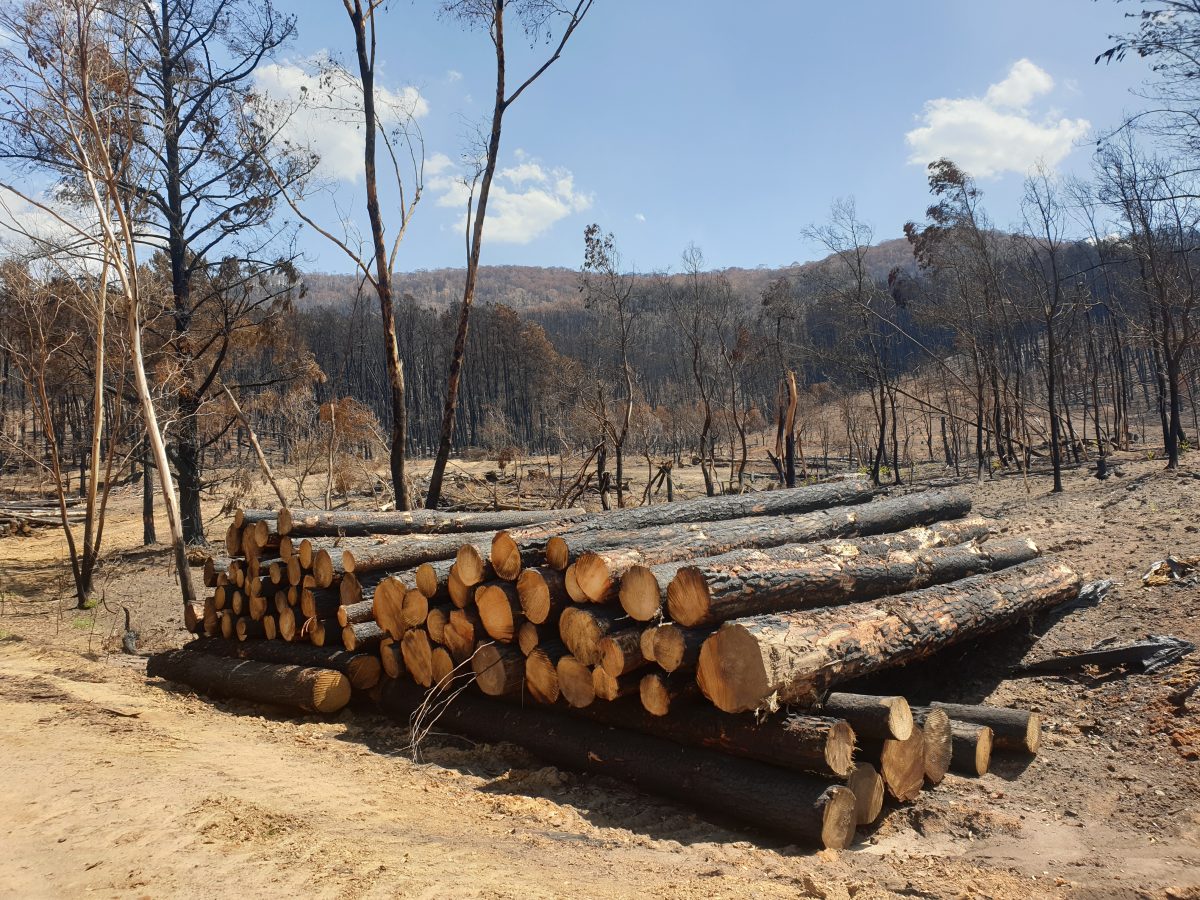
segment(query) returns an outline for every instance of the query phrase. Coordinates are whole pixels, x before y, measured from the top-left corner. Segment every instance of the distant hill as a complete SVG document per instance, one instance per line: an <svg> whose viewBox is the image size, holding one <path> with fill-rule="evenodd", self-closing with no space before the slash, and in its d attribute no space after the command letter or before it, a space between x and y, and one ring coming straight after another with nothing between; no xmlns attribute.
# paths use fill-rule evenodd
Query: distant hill
<svg viewBox="0 0 1200 900"><path fill-rule="evenodd" d="M481 304L502 304L524 313L579 306L578 271L560 267L512 266L481 266L475 301ZM410 294L422 306L444 309L453 305L461 298L464 270L459 268L444 268L396 274L395 289L398 295ZM300 304L305 307L341 306L354 300L359 284L359 278L348 274L309 273L302 276L308 292ZM751 301L756 301L766 287L780 275L799 274L822 260L785 267L731 268L720 270L729 280L735 293ZM895 267L910 268L914 265L911 250L905 238L883 241L870 249L867 266L873 278L882 279Z"/></svg>

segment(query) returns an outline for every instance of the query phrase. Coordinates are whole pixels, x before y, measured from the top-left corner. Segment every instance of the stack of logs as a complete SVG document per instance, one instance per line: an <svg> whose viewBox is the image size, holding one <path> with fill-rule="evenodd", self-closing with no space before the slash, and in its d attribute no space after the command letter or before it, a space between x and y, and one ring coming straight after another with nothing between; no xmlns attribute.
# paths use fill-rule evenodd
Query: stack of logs
<svg viewBox="0 0 1200 900"><path fill-rule="evenodd" d="M0 499L0 535L30 536L35 528L50 527L62 527L64 516L69 524L76 524L82 521L85 514L83 509L79 508L82 501L78 498L64 497L61 506L58 500Z"/></svg>
<svg viewBox="0 0 1200 900"><path fill-rule="evenodd" d="M863 480L849 479L788 490L677 502L589 515L573 510L479 513L238 512L226 535L230 558L206 565L205 582L213 589L196 629L211 639L154 659L151 672L212 691L323 712L341 707L355 688L369 692L392 713L421 715L429 707L428 688L454 701L441 705L438 725L481 740L519 742L556 765L602 772L801 840L842 848L880 814L885 795L904 803L951 770L983 775L993 751L1036 752L1041 728L1037 713L982 706L910 706L904 698L846 693L846 681L932 655L951 644L995 631L1078 595L1080 578L1027 540L999 538L960 495L933 491L879 499Z"/></svg>

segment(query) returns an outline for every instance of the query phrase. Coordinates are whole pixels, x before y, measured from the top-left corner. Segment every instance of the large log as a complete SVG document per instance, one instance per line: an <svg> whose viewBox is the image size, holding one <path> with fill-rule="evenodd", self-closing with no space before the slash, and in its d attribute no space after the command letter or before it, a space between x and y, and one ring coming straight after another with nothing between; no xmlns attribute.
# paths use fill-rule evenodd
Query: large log
<svg viewBox="0 0 1200 900"><path fill-rule="evenodd" d="M589 719L690 746L722 751L730 756L754 760L835 780L846 779L852 770L856 738L853 730L844 720L808 715L776 715L761 721L749 714L732 716L720 712L698 699L694 702L680 701L674 715L663 717L652 715L642 708L638 697L610 703L596 703L574 713Z"/></svg>
<svg viewBox="0 0 1200 900"><path fill-rule="evenodd" d="M860 737L880 740L885 739L905 740L910 736L914 723L912 712L907 700L901 696L881 696L835 692L829 695L819 706L819 711L824 715L845 719Z"/></svg>
<svg viewBox="0 0 1200 900"><path fill-rule="evenodd" d="M816 704L833 684L926 657L957 642L1002 629L1020 619L1076 597L1081 579L1070 567L1052 558L1043 558L994 573L979 575L948 585L934 586L881 601L858 603L830 609L779 613L727 622L703 644L698 667L698 682L706 696L726 712L739 712L782 703Z"/></svg>
<svg viewBox="0 0 1200 900"><path fill-rule="evenodd" d="M897 801L908 802L915 800L923 788L925 779L925 749L923 733L919 726L914 725L912 732L906 740L887 739L880 741L867 739L860 742L861 758L878 763L878 769L888 793Z"/></svg>
<svg viewBox="0 0 1200 900"><path fill-rule="evenodd" d="M521 571L516 583L522 609L527 620L538 625L557 621L558 614L571 602L567 592L563 573L548 566L529 567Z"/></svg>
<svg viewBox="0 0 1200 900"><path fill-rule="evenodd" d="M525 658L517 648L489 642L478 647L472 658L472 668L475 675L477 685L484 694L495 697L511 695L520 692L524 680L525 670Z"/></svg>
<svg viewBox="0 0 1200 900"><path fill-rule="evenodd" d="M302 536L367 536L375 534L402 535L459 534L478 532L494 532L501 529L519 528L564 519L581 514L582 509L556 509L471 512L456 512L432 510L385 512L355 511L331 511L290 509L290 534Z"/></svg>
<svg viewBox="0 0 1200 900"><path fill-rule="evenodd" d="M849 846L854 837L855 797L848 788L754 761L738 759L559 714L537 707L519 707L462 694L442 712L438 725L479 741L515 743L558 767L617 778L641 789L691 805L698 805L723 816L797 840L840 849ZM405 723L424 695L402 681L388 682L380 699L389 714Z"/></svg>
<svg viewBox="0 0 1200 900"><path fill-rule="evenodd" d="M847 786L854 792L856 799L856 822L859 826L872 824L879 816L882 810L884 795L884 784L882 778L874 766L869 763L858 763L847 778Z"/></svg>
<svg viewBox="0 0 1200 900"><path fill-rule="evenodd" d="M964 516L970 511L970 500L963 494L929 491L852 506L838 507L814 512L668 525L639 531L593 531L566 535L561 539L569 543L569 556L578 559L576 577L588 598L605 596L633 565L647 567L720 555L739 549L776 547L780 545L821 541L842 537L878 535ZM557 568L548 550L547 563Z"/></svg>
<svg viewBox="0 0 1200 900"><path fill-rule="evenodd" d="M350 680L344 674L333 669L274 664L255 660L235 659L187 650L173 650L152 655L147 666L147 675L181 683L214 696L229 697L297 709L307 712L327 713L336 712L348 703L352 690Z"/></svg>
<svg viewBox="0 0 1200 900"><path fill-rule="evenodd" d="M919 707L913 710L915 724L920 727L923 737L925 778L932 785L941 784L951 765L953 739L950 719L943 710L932 708Z"/></svg>
<svg viewBox="0 0 1200 900"><path fill-rule="evenodd" d="M482 585L476 590L475 602L485 629L489 636L498 641L509 644L515 640L517 630L525 619L516 586L506 581L494 581Z"/></svg>
<svg viewBox="0 0 1200 900"><path fill-rule="evenodd" d="M865 480L850 479L841 481L786 490L682 501L595 514L577 519L520 529L500 531L492 538L489 559L499 577L514 579L523 567L545 559L553 568L564 570L570 561L572 547L588 534L626 532L697 522L710 522L729 519L799 513L868 500L874 491Z"/></svg>
<svg viewBox="0 0 1200 900"><path fill-rule="evenodd" d="M767 612L840 605L906 592L1010 567L1038 557L1038 547L1028 539L1016 538L912 551L898 550L879 555L863 555L849 558L836 554L817 554L806 558L776 557L730 563L706 560L681 568L667 589L670 618L685 626L702 626Z"/></svg>
<svg viewBox="0 0 1200 900"><path fill-rule="evenodd" d="M573 656L586 666L594 666L599 664L601 659L599 642L607 635L630 624L629 620L617 611L601 608L578 606L572 606L562 611L559 621L559 634Z"/></svg>
<svg viewBox="0 0 1200 900"><path fill-rule="evenodd" d="M185 650L219 656L306 667L333 669L346 675L355 689L368 690L376 685L380 676L380 660L369 653L352 653L342 649L317 647L303 643L287 643L279 641L257 641L239 642L220 639L208 639L189 643Z"/></svg>
<svg viewBox="0 0 1200 900"><path fill-rule="evenodd" d="M989 706L935 702L931 706L944 710L952 720L988 726L993 732L992 748L998 750L1036 754L1040 747L1042 730L1042 718L1039 713L1023 710Z"/></svg>

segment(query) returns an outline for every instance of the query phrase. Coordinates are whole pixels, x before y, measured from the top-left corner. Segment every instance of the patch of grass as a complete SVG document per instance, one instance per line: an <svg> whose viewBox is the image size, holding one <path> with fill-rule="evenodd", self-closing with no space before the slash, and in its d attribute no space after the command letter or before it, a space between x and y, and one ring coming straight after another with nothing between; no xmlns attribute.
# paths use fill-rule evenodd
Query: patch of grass
<svg viewBox="0 0 1200 900"><path fill-rule="evenodd" d="M81 630L89 630L92 626L92 618L81 616L72 617L71 623L72 627Z"/></svg>
<svg viewBox="0 0 1200 900"><path fill-rule="evenodd" d="M87 600L82 607L82 609L87 610L91 610L96 608L99 603L99 599L94 597Z"/></svg>
<svg viewBox="0 0 1200 900"><path fill-rule="evenodd" d="M14 637L13 633L3 629L0 629L0 641L6 641L11 639Z"/></svg>

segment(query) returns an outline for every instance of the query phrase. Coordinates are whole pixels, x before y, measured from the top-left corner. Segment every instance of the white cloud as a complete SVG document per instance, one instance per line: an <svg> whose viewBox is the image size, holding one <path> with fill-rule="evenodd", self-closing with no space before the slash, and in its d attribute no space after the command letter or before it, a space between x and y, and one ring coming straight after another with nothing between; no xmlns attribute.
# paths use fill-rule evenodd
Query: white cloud
<svg viewBox="0 0 1200 900"><path fill-rule="evenodd" d="M635 220L641 223L646 222L646 217L642 212L637 212L634 216Z"/></svg>
<svg viewBox="0 0 1200 900"><path fill-rule="evenodd" d="M923 165L943 157L949 158L970 174L979 178L995 177L1007 172L1027 173L1039 160L1052 168L1068 155L1076 142L1091 128L1086 119L1057 118L1051 114L1038 115L1029 108L1034 100L1051 92L1054 87L1053 77L1028 59L1022 59L1013 64L1005 78L989 87L984 97L934 99L927 102L922 115L922 124L905 135L906 142L911 149L909 163Z"/></svg>
<svg viewBox="0 0 1200 900"><path fill-rule="evenodd" d="M318 154L321 160L320 170L324 175L337 180L356 182L362 177L363 153L361 89L356 78L333 66L327 54L319 54L299 64L288 63L263 65L256 71L256 85L259 91L280 108L293 111L281 134L284 139ZM381 126L390 128L428 115L429 104L415 87L408 86L393 90L376 85L376 109Z"/></svg>
<svg viewBox="0 0 1200 900"><path fill-rule="evenodd" d="M527 244L549 231L556 223L569 216L589 209L594 199L591 194L576 190L572 172L563 168L548 169L532 159L523 151L517 151L518 165L497 170L491 189L484 228L486 240L501 243ZM438 193L436 205L464 211L455 226L461 232L466 226L466 205L471 192L460 174L444 166L427 179L428 186Z"/></svg>
<svg viewBox="0 0 1200 900"><path fill-rule="evenodd" d="M463 77L462 73L453 69L449 69L446 74L446 79L451 83L460 81Z"/></svg>

